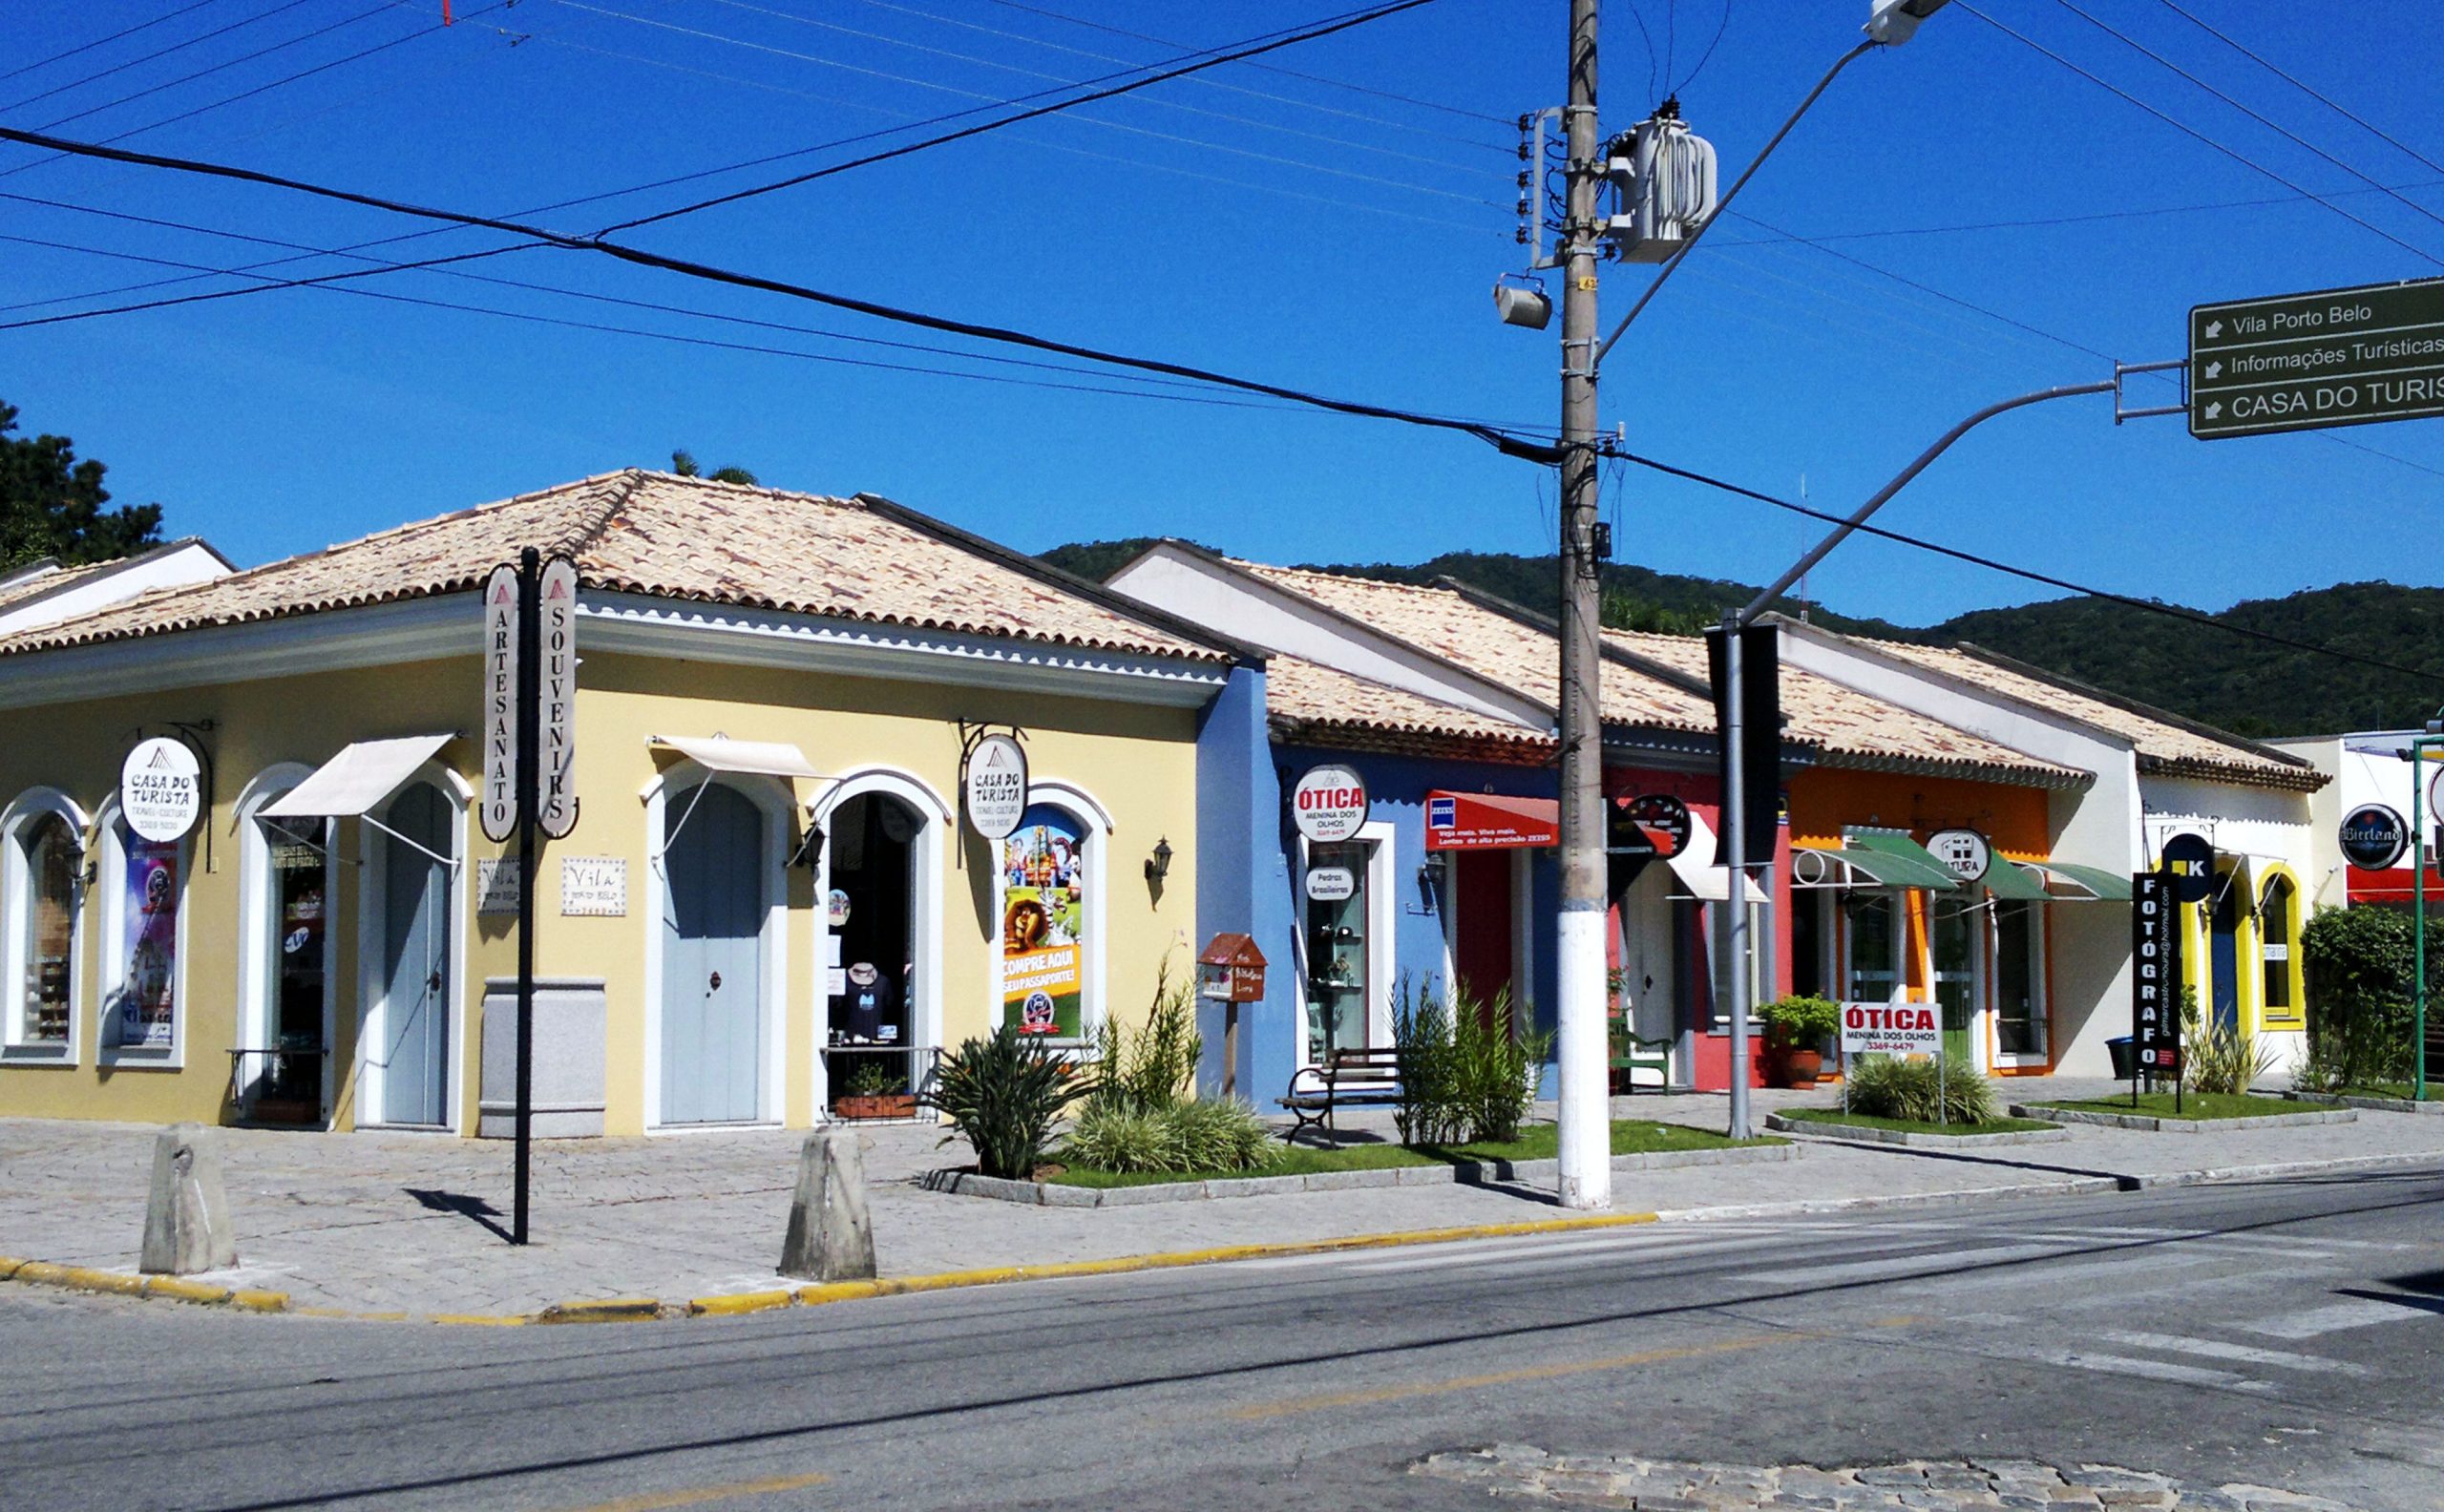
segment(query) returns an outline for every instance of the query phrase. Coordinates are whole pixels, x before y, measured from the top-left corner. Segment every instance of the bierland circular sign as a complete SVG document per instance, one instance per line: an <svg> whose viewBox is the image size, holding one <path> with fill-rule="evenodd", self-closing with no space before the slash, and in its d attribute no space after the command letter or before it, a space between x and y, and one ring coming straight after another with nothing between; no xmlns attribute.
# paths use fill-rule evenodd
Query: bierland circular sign
<svg viewBox="0 0 2444 1512"><path fill-rule="evenodd" d="M2369 804L2353 809L2343 820L2339 833L2340 847L2350 863L2364 870L2376 871L2390 869L2400 859L2408 844L2409 830L2399 812L2382 804Z"/></svg>
<svg viewBox="0 0 2444 1512"><path fill-rule="evenodd" d="M188 832L200 811L200 762L184 742L158 736L138 742L123 763L119 794L122 814L130 830L146 840L160 843L176 841Z"/></svg>
<svg viewBox="0 0 2444 1512"><path fill-rule="evenodd" d="M1342 764L1328 764L1310 768L1296 784L1292 796L1293 820L1299 833L1312 843L1331 843L1348 840L1365 823L1370 806L1363 780L1354 769Z"/></svg>

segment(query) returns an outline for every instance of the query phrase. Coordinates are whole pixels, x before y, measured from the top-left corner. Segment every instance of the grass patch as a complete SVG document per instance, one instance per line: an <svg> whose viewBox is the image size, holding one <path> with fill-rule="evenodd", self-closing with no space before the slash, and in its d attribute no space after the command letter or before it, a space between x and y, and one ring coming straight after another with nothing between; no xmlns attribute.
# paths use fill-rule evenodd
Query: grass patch
<svg viewBox="0 0 2444 1512"><path fill-rule="evenodd" d="M1302 1144L1278 1146L1271 1163L1255 1170L1201 1172L1116 1172L1071 1166L1047 1179L1055 1185L1103 1188L1438 1165L1553 1159L1557 1153L1557 1128L1549 1123L1527 1126L1518 1141L1474 1143L1451 1146L1413 1148L1394 1144L1356 1144L1329 1149ZM1719 1149L1788 1143L1776 1137L1736 1142L1721 1134L1682 1125L1637 1120L1619 1120L1612 1124L1612 1152L1615 1155Z"/></svg>
<svg viewBox="0 0 2444 1512"><path fill-rule="evenodd" d="M2127 1095L2096 1099L2049 1102L2038 1105L2079 1111L2200 1121L2277 1116L2303 1112L2302 1103L2282 1098L2248 1094L2206 1094L2192 1092L2181 1096L2181 1108L2176 1111L2174 1092L2142 1093L2135 1102Z"/></svg>
<svg viewBox="0 0 2444 1512"><path fill-rule="evenodd" d="M2005 1118L1975 1124L1954 1123L1949 1124L1878 1117L1860 1113L1846 1113L1838 1108L1786 1108L1779 1110L1784 1117L1806 1122L1917 1133L1952 1136L2041 1131L2061 1126L2048 1122Z"/></svg>

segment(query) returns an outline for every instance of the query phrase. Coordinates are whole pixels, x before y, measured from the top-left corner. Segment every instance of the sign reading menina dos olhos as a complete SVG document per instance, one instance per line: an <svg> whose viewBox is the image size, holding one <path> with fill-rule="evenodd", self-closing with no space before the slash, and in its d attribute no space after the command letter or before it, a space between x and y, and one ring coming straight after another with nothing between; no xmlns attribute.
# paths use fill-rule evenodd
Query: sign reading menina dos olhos
<svg viewBox="0 0 2444 1512"><path fill-rule="evenodd" d="M119 792L121 811L128 828L142 839L159 843L173 842L184 836L196 822L201 808L200 769L197 755L180 740L158 736L138 742L123 763Z"/></svg>
<svg viewBox="0 0 2444 1512"><path fill-rule="evenodd" d="M1343 764L1325 764L1311 768L1297 780L1291 796L1293 821L1298 832L1312 843L1327 844L1350 839L1367 820L1370 803L1363 780L1355 769Z"/></svg>

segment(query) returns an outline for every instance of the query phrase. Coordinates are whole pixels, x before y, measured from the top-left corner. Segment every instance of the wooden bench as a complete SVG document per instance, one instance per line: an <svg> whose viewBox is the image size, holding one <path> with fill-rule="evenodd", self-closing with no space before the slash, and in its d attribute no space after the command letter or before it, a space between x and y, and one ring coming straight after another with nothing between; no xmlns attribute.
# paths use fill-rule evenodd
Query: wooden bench
<svg viewBox="0 0 2444 1512"><path fill-rule="evenodd" d="M1670 1090L1670 1054L1675 1042L1670 1037L1649 1039L1636 1036L1624 1014L1616 1013L1608 1016L1608 1034L1612 1090L1619 1095L1633 1095L1637 1085L1634 1077L1637 1070L1652 1069L1658 1073L1657 1092Z"/></svg>
<svg viewBox="0 0 2444 1512"><path fill-rule="evenodd" d="M1300 1132L1319 1125L1337 1144L1336 1110L1339 1106L1398 1103L1402 1093L1396 1049L1332 1049L1323 1062L1299 1068L1278 1104L1295 1115L1296 1124L1285 1140L1295 1142Z"/></svg>

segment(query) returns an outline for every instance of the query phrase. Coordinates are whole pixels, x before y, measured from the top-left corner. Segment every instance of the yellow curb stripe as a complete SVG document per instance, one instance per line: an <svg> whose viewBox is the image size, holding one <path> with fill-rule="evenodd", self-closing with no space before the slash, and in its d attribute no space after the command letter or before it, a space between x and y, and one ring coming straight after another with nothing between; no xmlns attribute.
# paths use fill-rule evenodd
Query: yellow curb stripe
<svg viewBox="0 0 2444 1512"><path fill-rule="evenodd" d="M661 1305L655 1298L621 1298L568 1301L548 1306L534 1315L534 1322L546 1324L603 1323L650 1320L660 1316Z"/></svg>
<svg viewBox="0 0 2444 1512"><path fill-rule="evenodd" d="M20 1258L8 1256L0 1256L0 1280L11 1278L20 1270L30 1262Z"/></svg>
<svg viewBox="0 0 2444 1512"><path fill-rule="evenodd" d="M440 1325L484 1327L509 1327L523 1326L539 1321L537 1317L522 1314L436 1313L426 1317L424 1321ZM408 1313L392 1314L357 1314L368 1320L407 1319Z"/></svg>
<svg viewBox="0 0 2444 1512"><path fill-rule="evenodd" d="M234 1294L231 1289L194 1282L172 1276L150 1277L144 1294L206 1305L226 1304Z"/></svg>
<svg viewBox="0 0 2444 1512"><path fill-rule="evenodd" d="M144 1292L147 1279L139 1274L105 1270L83 1267L62 1267L60 1274L53 1284L79 1291L99 1293L141 1296Z"/></svg>
<svg viewBox="0 0 2444 1512"><path fill-rule="evenodd" d="M818 1473L770 1478L674 1491L639 1494L583 1507L565 1509L565 1512L665 1512L669 1509L813 1487L828 1483L832 1477Z"/></svg>
<svg viewBox="0 0 2444 1512"><path fill-rule="evenodd" d="M290 1310L290 1298L287 1293L262 1290L241 1289L231 1292L228 1304L243 1311L259 1312L284 1312Z"/></svg>
<svg viewBox="0 0 2444 1512"><path fill-rule="evenodd" d="M740 1293L721 1294L691 1299L686 1309L691 1315L713 1316L732 1316L786 1308L793 1304L796 1295L790 1289Z"/></svg>

